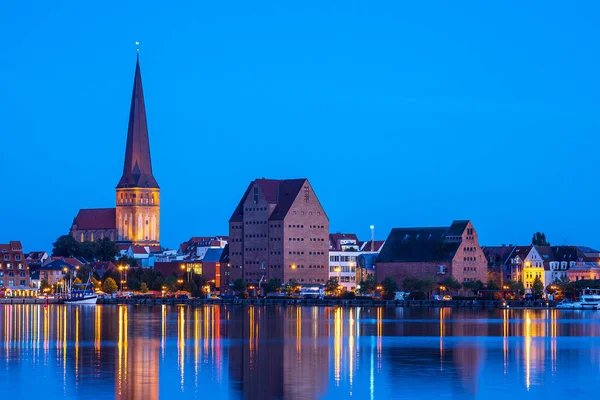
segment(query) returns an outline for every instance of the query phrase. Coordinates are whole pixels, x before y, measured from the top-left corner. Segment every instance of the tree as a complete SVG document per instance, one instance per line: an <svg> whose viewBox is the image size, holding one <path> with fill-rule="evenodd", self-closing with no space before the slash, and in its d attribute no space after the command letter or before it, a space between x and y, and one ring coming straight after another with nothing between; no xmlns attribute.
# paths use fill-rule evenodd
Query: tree
<svg viewBox="0 0 600 400"><path fill-rule="evenodd" d="M416 291L419 283L419 279L412 277L406 277L402 282L402 286L404 290L405 291L409 292Z"/></svg>
<svg viewBox="0 0 600 400"><path fill-rule="evenodd" d="M477 281L472 281L464 282L463 285L464 288L469 289L474 293L472 294L477 294L477 292L483 288L484 284L480 281L479 280Z"/></svg>
<svg viewBox="0 0 600 400"><path fill-rule="evenodd" d="M395 292L399 291L398 290L398 286L394 279L390 277L386 277L382 282L383 294L384 299L393 299L395 296Z"/></svg>
<svg viewBox="0 0 600 400"><path fill-rule="evenodd" d="M338 285L338 278L334 277L332 277L326 282L325 287L325 291L328 293L332 293L332 294L336 292Z"/></svg>
<svg viewBox="0 0 600 400"><path fill-rule="evenodd" d="M460 282L453 277L449 276L441 282L441 284L450 290L457 290L461 289L462 286Z"/></svg>
<svg viewBox="0 0 600 400"><path fill-rule="evenodd" d="M541 246L550 246L550 244L546 239L546 237L544 233L536 232L533 236L532 241L532 245Z"/></svg>
<svg viewBox="0 0 600 400"><path fill-rule="evenodd" d="M97 246L95 242L86 241L78 244L76 250L75 256L79 257L83 257L85 260L92 261L96 259Z"/></svg>
<svg viewBox="0 0 600 400"><path fill-rule="evenodd" d="M243 278L237 278L233 283L233 290L234 290L239 293L242 293L246 291L247 285Z"/></svg>
<svg viewBox="0 0 600 400"><path fill-rule="evenodd" d="M532 285L532 291L534 295L534 299L542 296L544 290L544 286L539 276L536 276Z"/></svg>
<svg viewBox="0 0 600 400"><path fill-rule="evenodd" d="M273 278L269 280L265 286L265 292L268 293L272 293L280 291L281 287L281 282L278 278Z"/></svg>
<svg viewBox="0 0 600 400"><path fill-rule="evenodd" d="M488 282L487 287L488 290L499 290L500 288L500 286L494 280L490 279Z"/></svg>
<svg viewBox="0 0 600 400"><path fill-rule="evenodd" d="M429 277L425 277L425 278L418 281L416 288L417 291L420 291L426 293L433 291L436 286L436 283L433 278Z"/></svg>
<svg viewBox="0 0 600 400"><path fill-rule="evenodd" d="M91 281L92 286L95 288L99 288L100 286L100 281L96 279L96 278L92 276Z"/></svg>
<svg viewBox="0 0 600 400"><path fill-rule="evenodd" d="M116 283L114 279L109 277L104 282L102 286L102 290L106 293L111 294L117 291L118 288Z"/></svg>
<svg viewBox="0 0 600 400"><path fill-rule="evenodd" d="M107 238L103 238L98 241L97 242L95 256L97 260L102 261L114 261L118 254L119 254L119 250L116 243Z"/></svg>
<svg viewBox="0 0 600 400"><path fill-rule="evenodd" d="M44 292L45 289L51 289L51 285L49 284L47 280L43 279L42 281L41 279L39 290L40 292Z"/></svg>
<svg viewBox="0 0 600 400"><path fill-rule="evenodd" d="M178 287L177 279L175 275L171 274L172 275L167 276L164 281L164 286L166 286L168 290L168 291L173 292L177 291Z"/></svg>
<svg viewBox="0 0 600 400"><path fill-rule="evenodd" d="M147 284L144 282L142 282L140 286L140 292L145 294L146 293L149 291Z"/></svg>
<svg viewBox="0 0 600 400"><path fill-rule="evenodd" d="M79 251L79 243L70 235L61 235L53 244L52 256L63 257L70 257L77 256Z"/></svg>
<svg viewBox="0 0 600 400"><path fill-rule="evenodd" d="M523 282L520 279L518 282L514 282L514 281L509 283L510 290L514 291L515 292L519 295L522 293L524 293L525 289Z"/></svg>
<svg viewBox="0 0 600 400"><path fill-rule="evenodd" d="M374 292L377 286L376 278L373 274L369 274L365 279L359 282L360 287L359 292L362 294L370 294Z"/></svg>

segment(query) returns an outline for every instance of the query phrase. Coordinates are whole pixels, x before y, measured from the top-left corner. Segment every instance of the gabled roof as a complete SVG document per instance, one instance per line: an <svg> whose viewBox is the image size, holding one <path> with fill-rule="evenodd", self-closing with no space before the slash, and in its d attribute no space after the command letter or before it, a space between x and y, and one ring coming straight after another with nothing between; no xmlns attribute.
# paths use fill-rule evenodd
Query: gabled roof
<svg viewBox="0 0 600 400"><path fill-rule="evenodd" d="M72 224L76 225L76 229L81 230L93 230L116 229L116 208L98 208L96 209L80 209Z"/></svg>
<svg viewBox="0 0 600 400"><path fill-rule="evenodd" d="M136 187L149 188L159 188L152 171L149 140L141 74L138 55L137 58L130 112L126 146L124 167L122 176L116 188Z"/></svg>
<svg viewBox="0 0 600 400"><path fill-rule="evenodd" d="M504 265L509 264L510 256L514 250L515 246L482 246L482 250L486 258L489 263Z"/></svg>
<svg viewBox="0 0 600 400"><path fill-rule="evenodd" d="M530 245L528 246L515 246L509 258L512 259L516 258L518 256L522 262L523 261L524 261L528 255L531 250L532 246Z"/></svg>
<svg viewBox="0 0 600 400"><path fill-rule="evenodd" d="M130 248L133 254L146 254L146 255L150 253L149 249L143 246L137 245L131 245Z"/></svg>
<svg viewBox="0 0 600 400"><path fill-rule="evenodd" d="M275 204L276 206L270 216L269 220L283 220L300 192L307 178L282 180L277 180L261 178L255 180L250 183L229 221L232 222L241 222L243 219L243 205L255 184L258 186L264 197L269 204Z"/></svg>
<svg viewBox="0 0 600 400"><path fill-rule="evenodd" d="M271 221L283 220L289 211L295 200L302 189L302 188L307 179L293 179L287 180L280 181L278 197L279 200L269 219Z"/></svg>
<svg viewBox="0 0 600 400"><path fill-rule="evenodd" d="M446 236L449 232L449 227L438 227L436 228L394 228L388 237L377 259L377 262L445 262L452 261L461 243L454 241L446 242ZM451 236L458 235L454 232Z"/></svg>
<svg viewBox="0 0 600 400"><path fill-rule="evenodd" d="M0 252L22 252L22 246L20 241L9 241L9 243L7 244L0 244Z"/></svg>
<svg viewBox="0 0 600 400"><path fill-rule="evenodd" d="M340 242L342 240L350 240L355 242L352 244L345 244L348 245L355 245L359 247L360 243L356 234L352 233L334 233L329 235L330 250L335 251L340 251L342 250Z"/></svg>
<svg viewBox="0 0 600 400"><path fill-rule="evenodd" d="M470 221L466 220L455 220L451 225L448 231L447 235L452 236L462 236L462 235Z"/></svg>
<svg viewBox="0 0 600 400"><path fill-rule="evenodd" d="M46 271L50 270L55 271L59 271L66 267L67 268L71 270L75 269L75 266L60 259L57 259L43 265L39 270Z"/></svg>

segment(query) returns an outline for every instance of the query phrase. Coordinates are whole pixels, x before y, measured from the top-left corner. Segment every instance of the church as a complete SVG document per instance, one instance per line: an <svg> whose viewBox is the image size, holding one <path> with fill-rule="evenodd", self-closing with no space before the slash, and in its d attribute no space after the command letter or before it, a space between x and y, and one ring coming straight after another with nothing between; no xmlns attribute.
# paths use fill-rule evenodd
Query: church
<svg viewBox="0 0 600 400"><path fill-rule="evenodd" d="M71 235L79 242L88 241L96 241L103 238L107 238L118 243L145 246L153 248L160 248L160 189L152 171L149 140L141 74L138 53L136 65L127 136L123 173L116 187L116 208L81 209L73 221L70 231Z"/></svg>

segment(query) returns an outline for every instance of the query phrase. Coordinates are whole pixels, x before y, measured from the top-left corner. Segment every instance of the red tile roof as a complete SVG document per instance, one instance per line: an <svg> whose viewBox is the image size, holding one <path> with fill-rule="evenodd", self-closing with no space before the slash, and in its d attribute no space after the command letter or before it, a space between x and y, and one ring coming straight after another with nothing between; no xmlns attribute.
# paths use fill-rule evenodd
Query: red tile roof
<svg viewBox="0 0 600 400"><path fill-rule="evenodd" d="M112 229L116 229L116 208L99 208L97 209L81 209L75 218L74 223L77 227L78 230L91 230Z"/></svg>
<svg viewBox="0 0 600 400"><path fill-rule="evenodd" d="M303 178L299 179L277 180L261 178L251 182L231 217L229 222L238 222L242 221L243 211L243 205L253 186L257 184L268 203L277 205L271 215L270 220L281 220L286 216L289 209L298 195L307 179Z"/></svg>
<svg viewBox="0 0 600 400"><path fill-rule="evenodd" d="M149 254L149 250L148 250L143 246L131 246L132 252L135 254Z"/></svg>
<svg viewBox="0 0 600 400"><path fill-rule="evenodd" d="M355 242L354 244L347 244L350 245L354 245L358 246L360 244L357 235L353 233L352 234L340 233L329 234L329 238L331 250L336 251L340 251L341 249L340 240L351 240Z"/></svg>

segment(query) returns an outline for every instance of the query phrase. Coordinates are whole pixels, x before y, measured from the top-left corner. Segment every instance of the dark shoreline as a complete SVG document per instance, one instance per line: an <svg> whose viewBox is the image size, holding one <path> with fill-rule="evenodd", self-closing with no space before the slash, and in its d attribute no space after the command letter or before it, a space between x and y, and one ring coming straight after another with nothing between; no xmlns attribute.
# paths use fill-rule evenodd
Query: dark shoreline
<svg viewBox="0 0 600 400"><path fill-rule="evenodd" d="M130 298L126 299L99 299L97 304L110 305L188 305L194 306L209 305L289 305L312 306L373 307L394 307L417 308L471 308L475 309L508 308L518 308L541 309L554 308L557 303L550 301L506 301L506 307L501 300L454 300L446 301L424 300L375 300L355 299L351 300L335 299L326 299L322 300L312 299L276 299L272 298L242 299L203 299L199 298L187 299L161 298ZM1 298L0 304L46 304L46 300L31 298ZM62 300L56 299L49 299L47 304L60 304Z"/></svg>

